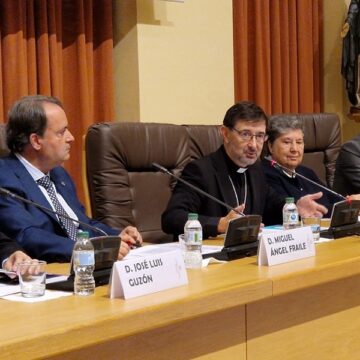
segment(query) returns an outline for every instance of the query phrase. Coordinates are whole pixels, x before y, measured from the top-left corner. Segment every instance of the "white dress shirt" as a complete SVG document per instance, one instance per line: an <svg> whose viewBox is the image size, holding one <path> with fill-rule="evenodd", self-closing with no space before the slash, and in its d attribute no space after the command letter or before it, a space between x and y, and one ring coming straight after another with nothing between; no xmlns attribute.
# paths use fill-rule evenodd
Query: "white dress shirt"
<svg viewBox="0 0 360 360"><path fill-rule="evenodd" d="M24 166L34 180L35 182L48 174L45 174L33 165L28 161L21 155L19 153L15 153L15 155ZM70 217L76 220L78 219L77 215L74 212L70 207L62 196L57 191L55 186L52 181L51 183L52 185L56 195L59 201L64 209L68 215ZM51 206L51 207L55 212L56 210L45 188L39 185L38 186L39 188ZM76 222L74 222L77 228L79 224ZM59 217L56 214L57 218Z"/></svg>

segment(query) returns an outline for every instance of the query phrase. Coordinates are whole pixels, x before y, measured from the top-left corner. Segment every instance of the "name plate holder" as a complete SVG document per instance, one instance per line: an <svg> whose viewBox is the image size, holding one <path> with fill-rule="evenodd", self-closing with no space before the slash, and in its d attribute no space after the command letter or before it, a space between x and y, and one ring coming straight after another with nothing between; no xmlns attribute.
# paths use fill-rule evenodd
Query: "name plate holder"
<svg viewBox="0 0 360 360"><path fill-rule="evenodd" d="M258 265L266 265L271 266L305 258L315 256L315 246L311 227L303 227L287 230L277 230L272 233L263 233L258 250Z"/></svg>
<svg viewBox="0 0 360 360"><path fill-rule="evenodd" d="M154 255L140 257L135 259L118 261L114 263L109 284L110 284L109 291L110 298L122 297L128 299L188 284L188 279L183 257L180 250L176 250Z"/></svg>

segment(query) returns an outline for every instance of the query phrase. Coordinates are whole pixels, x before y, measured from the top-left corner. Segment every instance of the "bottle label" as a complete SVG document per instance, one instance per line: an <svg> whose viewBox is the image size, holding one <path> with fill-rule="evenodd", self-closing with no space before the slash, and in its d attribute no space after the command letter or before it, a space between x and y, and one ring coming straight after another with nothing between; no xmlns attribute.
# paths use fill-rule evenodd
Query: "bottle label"
<svg viewBox="0 0 360 360"><path fill-rule="evenodd" d="M298 223L298 213L296 212L284 212L283 215L283 223L286 224L297 225Z"/></svg>
<svg viewBox="0 0 360 360"><path fill-rule="evenodd" d="M82 266L91 265L95 265L94 254L93 252L75 252L74 257L74 265Z"/></svg>
<svg viewBox="0 0 360 360"><path fill-rule="evenodd" d="M201 230L198 230L194 231L187 231L186 234L186 240L185 240L187 244L201 244L202 240L202 232Z"/></svg>

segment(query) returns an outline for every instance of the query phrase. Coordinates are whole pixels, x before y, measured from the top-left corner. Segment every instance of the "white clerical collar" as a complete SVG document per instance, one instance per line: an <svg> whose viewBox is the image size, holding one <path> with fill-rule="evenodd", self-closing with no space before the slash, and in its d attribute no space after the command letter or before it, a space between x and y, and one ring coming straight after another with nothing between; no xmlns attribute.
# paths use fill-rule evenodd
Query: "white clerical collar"
<svg viewBox="0 0 360 360"><path fill-rule="evenodd" d="M240 174L244 173L247 169L248 168L244 168L240 167L239 169L238 167L237 173L241 173Z"/></svg>

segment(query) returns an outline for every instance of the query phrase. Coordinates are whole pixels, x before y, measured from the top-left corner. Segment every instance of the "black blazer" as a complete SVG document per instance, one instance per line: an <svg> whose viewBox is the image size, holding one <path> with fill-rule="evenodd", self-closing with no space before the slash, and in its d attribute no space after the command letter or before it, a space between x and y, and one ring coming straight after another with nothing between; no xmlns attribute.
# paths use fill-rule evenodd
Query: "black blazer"
<svg viewBox="0 0 360 360"><path fill-rule="evenodd" d="M24 204L17 200L10 197L0 196L0 218L1 230L11 238L16 240L24 249L29 256L50 262L62 262L70 261L74 243L66 234L60 225L55 215L47 212L32 205ZM16 156L12 154L4 158L0 159L0 186L5 188L25 198L51 209L51 206L28 171ZM117 235L120 231L112 228L100 222L87 217L84 209L77 196L75 186L68 173L60 165L50 171L50 176L57 190L77 216L79 220L93 226L100 228L110 235ZM90 237L98 236L98 233L90 231Z"/></svg>
<svg viewBox="0 0 360 360"><path fill-rule="evenodd" d="M342 146L337 159L336 164L335 174L333 188L334 186L334 190L344 195L348 195L360 193L360 135L359 135L347 142Z"/></svg>
<svg viewBox="0 0 360 360"><path fill-rule="evenodd" d="M334 202L342 201L342 198L338 197L299 177L291 178L287 176L280 170L272 166L268 160L263 160L262 163L263 169L268 183L276 192L285 197L294 197L296 201L303 196L321 191L323 195L320 199L315 201L327 208L330 216ZM300 165L294 170L298 173L319 184L324 185L312 169Z"/></svg>
<svg viewBox="0 0 360 360"><path fill-rule="evenodd" d="M227 208L204 196L179 181L175 188L166 210L162 216L162 227L164 232L176 235L183 233L185 224L189 213L194 212L199 214L199 220L202 225L204 238L218 235L217 230L217 226L220 218L226 215L229 211ZM182 178L233 207L237 206L234 191L230 181L223 150L220 147L217 151L203 158L193 161L186 166L182 174ZM272 189L267 184L260 163L258 162L249 167L247 171L247 178L249 187L247 205L245 210L245 214L253 214L262 215L265 225L279 224L282 223L282 209L284 202L284 197L280 196Z"/></svg>

